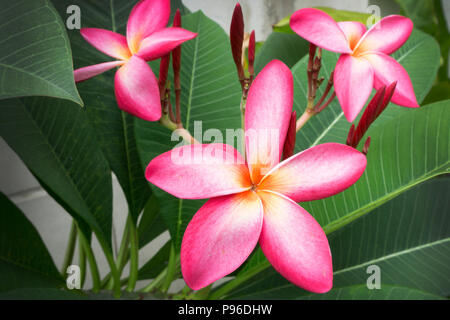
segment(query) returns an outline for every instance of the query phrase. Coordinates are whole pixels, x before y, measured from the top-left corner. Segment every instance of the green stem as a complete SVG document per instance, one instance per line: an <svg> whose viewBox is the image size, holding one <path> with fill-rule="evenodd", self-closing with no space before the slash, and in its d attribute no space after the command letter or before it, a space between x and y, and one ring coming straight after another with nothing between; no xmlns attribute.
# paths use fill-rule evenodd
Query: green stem
<svg viewBox="0 0 450 320"><path fill-rule="evenodd" d="M177 259L178 259L176 254L174 244L172 243L170 252L169 256L169 260L167 268L167 273L165 281L162 287L162 291L166 293L168 290L175 276L176 270Z"/></svg>
<svg viewBox="0 0 450 320"><path fill-rule="evenodd" d="M133 221L132 220L131 215L128 215L129 224L130 252L130 268L129 279L127 289L128 292L132 292L134 289L137 281L138 275L138 259L139 247L137 229Z"/></svg>
<svg viewBox="0 0 450 320"><path fill-rule="evenodd" d="M167 266L150 284L140 290L140 292L145 293L151 292L153 289L157 288L166 277L168 269Z"/></svg>
<svg viewBox="0 0 450 320"><path fill-rule="evenodd" d="M77 235L77 227L76 223L73 219L72 221L71 228L70 230L68 242L64 259L61 269L61 273L64 278L66 278L66 274L68 266L71 264L73 259L76 241Z"/></svg>
<svg viewBox="0 0 450 320"><path fill-rule="evenodd" d="M83 288L86 276L86 256L83 246L82 248L81 237L78 237L78 244L79 258L80 274L80 278L81 288Z"/></svg>
<svg viewBox="0 0 450 320"><path fill-rule="evenodd" d="M311 118L313 116L316 114L314 110L307 107L301 117L297 120L296 125L296 132L298 132Z"/></svg>
<svg viewBox="0 0 450 320"><path fill-rule="evenodd" d="M97 263L91 247L89 243L82 232L79 229L79 236L82 247L86 255L87 260L89 263L93 283L93 287L92 290L94 293L98 293L100 289L100 275L98 269Z"/></svg>

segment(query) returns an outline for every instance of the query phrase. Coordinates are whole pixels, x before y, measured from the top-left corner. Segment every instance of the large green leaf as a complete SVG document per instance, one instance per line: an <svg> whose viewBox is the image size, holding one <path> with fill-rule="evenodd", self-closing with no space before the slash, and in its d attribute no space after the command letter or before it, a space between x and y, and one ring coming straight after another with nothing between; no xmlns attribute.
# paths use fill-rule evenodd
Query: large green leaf
<svg viewBox="0 0 450 320"><path fill-rule="evenodd" d="M2 36L0 42L0 99L27 96L48 96L71 100L81 105L83 105L75 86L73 74L71 51L64 24L56 12L49 0L16 1L0 0L0 32Z"/></svg>
<svg viewBox="0 0 450 320"><path fill-rule="evenodd" d="M150 196L151 191L145 178L137 150L134 128L134 117L118 109L114 93L114 79L115 69L78 84L78 89L85 103L89 120L93 123L97 134L98 140L113 172L115 173L127 199L129 210L135 222ZM67 5L76 4L80 7L82 14L82 27L90 27L101 28L121 33L126 35L126 25L128 17L137 0L129 1L100 1L104 3L100 6L97 2L82 0L75 1L71 0L57 0L55 5L61 15L65 15ZM79 30L68 31L73 52L74 64L76 68L87 66L111 60L111 58L105 55L86 42L81 36ZM172 1L172 12L179 8L186 11L179 1Z"/></svg>
<svg viewBox="0 0 450 320"><path fill-rule="evenodd" d="M16 206L4 195L0 192L0 292L8 291L19 288L31 288L35 287L48 288L54 288L63 284L64 282L55 265L45 245L40 236L32 224Z"/></svg>
<svg viewBox="0 0 450 320"><path fill-rule="evenodd" d="M255 63L255 70L257 74L262 70L267 63L274 59L277 59L282 61L291 68L304 56L308 53L309 47L309 43L298 35L275 32L272 32L261 47L257 52Z"/></svg>
<svg viewBox="0 0 450 320"><path fill-rule="evenodd" d="M211 128L217 129L224 134L226 129L238 128L240 124L240 116L239 105L241 92L230 50L228 38L222 28L207 17L201 11L183 17L183 27L194 32L198 32L198 37L182 45L181 83L182 87L181 102L182 118L186 128L194 134L194 121L201 121L203 131ZM154 191L157 195L160 201L161 214L168 227L175 245L179 248L183 233L192 216L200 207L204 201L180 200L154 187ZM171 141L171 132L157 124L136 119L136 134L138 138L138 146L144 166L148 164L151 159L160 154L171 149L179 140ZM202 134L201 130L197 133ZM207 143L212 141L203 141Z"/></svg>
<svg viewBox="0 0 450 320"><path fill-rule="evenodd" d="M377 297L376 290L367 290L366 283L368 278L367 267L376 264L380 269L382 291L391 286L398 286L415 289L438 298L448 296L450 292L450 229L448 222L448 213L450 209L450 177L443 176L415 187L332 235L329 240L333 255L334 275L333 289L326 295L311 294L296 287L283 278L271 268L260 274L226 296L228 298L277 298L281 299L304 298L328 298L332 299L345 298L364 298L370 296ZM403 298L419 298L414 295ZM396 297L401 298L400 293L396 292Z"/></svg>
<svg viewBox="0 0 450 320"><path fill-rule="evenodd" d="M112 190L110 170L98 144L95 133L89 123L84 110L75 105L59 99L38 97L30 98L4 100L0 101L0 133L7 143L20 157L42 184L69 213L82 224L87 223L96 233L101 243L111 248L112 200Z"/></svg>

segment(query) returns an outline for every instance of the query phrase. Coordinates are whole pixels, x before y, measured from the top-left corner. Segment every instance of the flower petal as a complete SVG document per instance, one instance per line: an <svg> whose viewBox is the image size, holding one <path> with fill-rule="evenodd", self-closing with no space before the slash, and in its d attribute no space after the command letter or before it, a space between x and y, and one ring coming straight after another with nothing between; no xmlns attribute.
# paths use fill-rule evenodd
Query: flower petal
<svg viewBox="0 0 450 320"><path fill-rule="evenodd" d="M181 268L184 280L191 289L196 290L203 288L237 269L248 257L257 244L262 227L263 217L261 202L253 191L220 197L210 199L194 216L184 234L181 249Z"/></svg>
<svg viewBox="0 0 450 320"><path fill-rule="evenodd" d="M344 22L339 22L337 23L339 27L344 33L351 49L353 50L356 46L366 31L366 26L360 22L350 21L342 21Z"/></svg>
<svg viewBox="0 0 450 320"><path fill-rule="evenodd" d="M403 45L409 37L413 28L413 22L408 18L397 15L391 15L382 19L370 28L360 41L355 51L355 54L361 54L367 51L373 51L382 52L386 54L391 54Z"/></svg>
<svg viewBox="0 0 450 320"><path fill-rule="evenodd" d="M263 179L258 187L259 190L269 190L277 192L286 196L297 202L317 200L334 195L341 192L355 183L361 176L365 170L367 161L365 156L357 150L346 145L335 143L327 143L315 146L295 155L281 163L276 167Z"/></svg>
<svg viewBox="0 0 450 320"><path fill-rule="evenodd" d="M125 60L129 58L131 54L128 48L126 38L122 35L108 30L95 28L82 28L80 32L84 39L97 49L102 52L110 56L118 59Z"/></svg>
<svg viewBox="0 0 450 320"><path fill-rule="evenodd" d="M119 108L131 114L148 121L156 121L160 119L161 115L161 107L159 89L157 80L151 69L145 61L136 56L132 56L129 61L118 70L115 77L115 94Z"/></svg>
<svg viewBox="0 0 450 320"><path fill-rule="evenodd" d="M284 277L301 288L317 293L325 293L331 289L333 280L332 259L328 241L324 232L319 224L308 212L291 200L273 193L263 192L258 192L263 204L264 212L263 225L259 242L262 250L273 267Z"/></svg>
<svg viewBox="0 0 450 320"><path fill-rule="evenodd" d="M188 199L201 199L241 192L250 189L251 183L247 167L244 160L238 152L232 146L224 144L196 144L179 147L167 152L153 159L146 168L146 178L152 183L169 193L179 198Z"/></svg>
<svg viewBox="0 0 450 320"><path fill-rule="evenodd" d="M247 160L249 165L252 178L255 183L274 166L279 163L291 116L293 101L293 78L290 69L283 63L277 60L273 60L258 74L250 88L247 100L245 114L245 127Z"/></svg>
<svg viewBox="0 0 450 320"><path fill-rule="evenodd" d="M290 23L291 29L303 38L317 46L330 51L342 53L351 53L351 49L344 33L333 19L333 18L326 13L320 10L312 8L305 8L297 11L291 16Z"/></svg>
<svg viewBox="0 0 450 320"><path fill-rule="evenodd" d="M349 55L344 54L339 57L334 74L334 83L336 95L343 110L345 116L349 122L352 122L357 116L364 106L371 93L373 86L373 71L371 65L366 60Z"/></svg>
<svg viewBox="0 0 450 320"><path fill-rule="evenodd" d="M416 98L410 78L406 71L394 58L382 53L369 53L362 56L361 57L369 61L374 71L375 77L374 85L377 90L383 85L389 86L392 82L397 81L397 85L391 100L394 103L402 106L415 108L419 107Z"/></svg>
<svg viewBox="0 0 450 320"><path fill-rule="evenodd" d="M147 61L156 59L161 57L167 54L175 48L182 44L184 42L195 38L197 34L187 30L180 28L166 28L152 34L146 38L142 40L139 50L137 55Z"/></svg>
<svg viewBox="0 0 450 320"><path fill-rule="evenodd" d="M151 34L165 27L169 21L170 13L170 0L142 0L135 5L130 14L127 25L127 39L129 48L133 54L138 52L140 42Z"/></svg>
<svg viewBox="0 0 450 320"><path fill-rule="evenodd" d="M76 82L81 82L88 79L100 74L120 65L124 64L124 62L122 61L111 61L113 62L108 62L89 66L80 68L75 70L74 73L74 77Z"/></svg>

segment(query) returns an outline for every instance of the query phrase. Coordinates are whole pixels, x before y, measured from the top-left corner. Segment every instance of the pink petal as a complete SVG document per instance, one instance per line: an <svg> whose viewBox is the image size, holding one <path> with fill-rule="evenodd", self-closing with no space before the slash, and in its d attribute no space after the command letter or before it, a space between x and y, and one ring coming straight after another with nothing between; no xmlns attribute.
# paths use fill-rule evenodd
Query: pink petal
<svg viewBox="0 0 450 320"><path fill-rule="evenodd" d="M204 206L196 213L186 229L182 242L181 253L181 268L184 280L191 289L196 290L203 288L237 269L248 257L257 244L260 235L263 219L263 214L261 202L254 192L249 192L213 198L206 202Z"/></svg>
<svg viewBox="0 0 450 320"><path fill-rule="evenodd" d="M416 98L410 78L406 71L394 58L382 53L369 53L362 56L361 57L369 61L374 71L375 77L374 85L377 90L383 85L389 86L392 82L397 81L397 85L393 96L391 100L394 103L402 106L415 108L419 107Z"/></svg>
<svg viewBox="0 0 450 320"><path fill-rule="evenodd" d="M349 21L345 21L343 22L339 22L337 23L339 27L344 33L351 49L353 50L356 46L366 31L366 26L363 24L359 22Z"/></svg>
<svg viewBox="0 0 450 320"><path fill-rule="evenodd" d="M166 28L152 34L148 37L142 40L139 50L137 54L142 58L147 61L156 59L161 57L167 54L175 48L182 44L184 42L195 38L197 34L187 30L180 28Z"/></svg>
<svg viewBox="0 0 450 320"><path fill-rule="evenodd" d="M357 116L364 106L371 93L373 86L373 71L371 65L366 60L348 55L343 53L340 57L336 65L334 76L334 83L336 95L343 110L344 114L349 122L352 122Z"/></svg>
<svg viewBox="0 0 450 320"><path fill-rule="evenodd" d="M133 54L138 52L140 42L151 34L165 27L169 21L170 13L170 0L142 0L135 5L130 14L127 25L127 39L129 48Z"/></svg>
<svg viewBox="0 0 450 320"><path fill-rule="evenodd" d="M248 165L251 169L251 174L253 182L257 183L261 177L279 162L290 120L293 102L293 78L290 69L283 63L277 60L273 60L258 74L250 88L247 100L245 114L245 133L247 141L246 148Z"/></svg>
<svg viewBox="0 0 450 320"><path fill-rule="evenodd" d="M84 39L97 49L102 52L110 56L118 59L125 60L129 58L131 54L128 48L126 38L120 34L107 30L95 28L82 28L80 32Z"/></svg>
<svg viewBox="0 0 450 320"><path fill-rule="evenodd" d="M291 16L290 22L290 26L292 30L305 39L319 47L330 51L342 53L352 53L348 42L343 32L333 18L326 13L320 10L312 8L305 8L297 11Z"/></svg>
<svg viewBox="0 0 450 320"><path fill-rule="evenodd" d="M169 193L179 198L188 199L201 199L241 192L250 189L251 183L247 167L244 160L238 152L232 146L223 144L196 144L194 145L188 145L177 148L162 154L152 160L147 167L146 172L146 178L152 183Z"/></svg>
<svg viewBox="0 0 450 320"><path fill-rule="evenodd" d="M116 98L119 108L131 114L148 121L155 121L160 119L161 115L161 107L159 89L157 80L151 69L144 60L136 56L132 56L127 63L118 70L115 77L115 92Z"/></svg>
<svg viewBox="0 0 450 320"><path fill-rule="evenodd" d="M355 50L355 54L361 54L367 51L373 51L382 52L386 54L390 54L394 52L404 44L409 37L414 25L410 19L397 15L392 15L384 18L371 27L363 37Z"/></svg>
<svg viewBox="0 0 450 320"><path fill-rule="evenodd" d="M124 64L124 62L122 61L111 61L113 62L108 62L89 66L80 68L75 70L74 73L74 77L76 82L81 82L95 76L100 74L120 65Z"/></svg>
<svg viewBox="0 0 450 320"><path fill-rule="evenodd" d="M357 150L346 145L335 143L326 143L313 147L295 155L281 163L270 172L262 181L257 190L269 190L277 192L286 196L297 202L317 200L334 195L346 189L355 183L361 176L365 170L367 161L365 156Z"/></svg>
<svg viewBox="0 0 450 320"><path fill-rule="evenodd" d="M262 250L273 267L284 277L301 288L317 293L325 293L331 289L333 280L332 259L327 237L319 224L309 213L290 199L269 192L258 192L263 204L264 212L263 225L259 242Z"/></svg>

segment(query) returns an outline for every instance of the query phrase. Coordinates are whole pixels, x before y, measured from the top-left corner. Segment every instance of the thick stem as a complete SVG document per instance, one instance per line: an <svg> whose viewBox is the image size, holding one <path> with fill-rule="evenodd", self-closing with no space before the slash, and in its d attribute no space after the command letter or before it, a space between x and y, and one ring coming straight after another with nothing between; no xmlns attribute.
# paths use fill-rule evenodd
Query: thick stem
<svg viewBox="0 0 450 320"><path fill-rule="evenodd" d="M72 221L71 228L70 230L68 242L64 259L61 269L61 273L64 278L66 278L66 274L68 266L71 264L73 259L76 241L77 235L77 228L76 223L73 219Z"/></svg>
<svg viewBox="0 0 450 320"><path fill-rule="evenodd" d="M129 224L130 244L130 268L129 279L127 289L128 292L132 292L134 290L138 277L138 255L139 251L138 236L136 226L132 220L131 215L128 215Z"/></svg>
<svg viewBox="0 0 450 320"><path fill-rule="evenodd" d="M86 255L87 260L89 263L93 283L93 287L92 290L94 293L98 293L100 289L100 276L96 260L91 247L89 243L85 237L79 229L78 231L82 248L84 251Z"/></svg>
<svg viewBox="0 0 450 320"><path fill-rule="evenodd" d="M169 260L167 268L167 272L165 280L161 289L163 292L167 293L167 292L170 287L170 286L174 279L176 271L177 261L179 259L179 255L176 254L174 244L172 243L170 252L169 256Z"/></svg>
<svg viewBox="0 0 450 320"><path fill-rule="evenodd" d="M159 286L166 276L168 268L165 268L150 284L140 290L140 292L146 293L150 292Z"/></svg>
<svg viewBox="0 0 450 320"><path fill-rule="evenodd" d="M82 289L84 285L86 276L86 255L80 239L80 237L78 237L78 245L79 257L80 277L80 288Z"/></svg>
<svg viewBox="0 0 450 320"><path fill-rule="evenodd" d="M313 109L308 108L307 107L301 117L297 120L296 127L296 132L297 132L308 122L311 117L315 115L315 113Z"/></svg>

